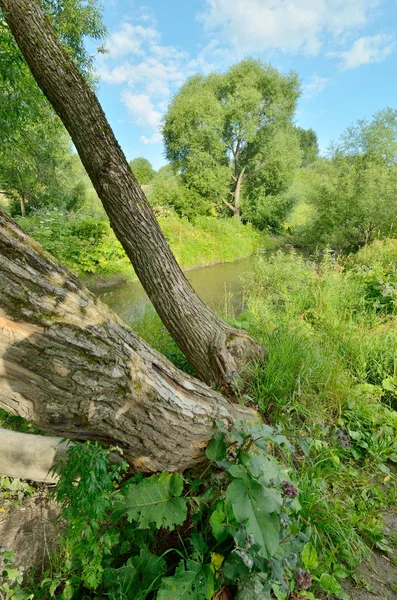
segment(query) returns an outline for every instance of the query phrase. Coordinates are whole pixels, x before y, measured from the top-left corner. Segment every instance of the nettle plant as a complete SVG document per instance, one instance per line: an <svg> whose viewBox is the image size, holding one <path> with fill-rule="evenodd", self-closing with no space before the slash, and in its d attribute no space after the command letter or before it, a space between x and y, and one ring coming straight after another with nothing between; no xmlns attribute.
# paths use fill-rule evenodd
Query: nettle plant
<svg viewBox="0 0 397 600"><path fill-rule="evenodd" d="M289 479L287 470L273 454L293 451L286 437L269 426L238 423L231 432L221 426L206 450L209 462L201 473L172 473L164 472L147 477L138 474L124 482L120 481L123 466L110 464L107 451L92 443L70 446L66 463L59 466L60 480L55 489L56 497L63 507L61 516L67 523L63 548L66 555L58 572L44 580L41 585L50 595L66 599L96 597L114 599L201 600L214 598L246 600L261 598L315 598L307 589L311 586L311 575L303 569L302 560L311 548L308 538L297 526L299 509L298 490Z"/></svg>

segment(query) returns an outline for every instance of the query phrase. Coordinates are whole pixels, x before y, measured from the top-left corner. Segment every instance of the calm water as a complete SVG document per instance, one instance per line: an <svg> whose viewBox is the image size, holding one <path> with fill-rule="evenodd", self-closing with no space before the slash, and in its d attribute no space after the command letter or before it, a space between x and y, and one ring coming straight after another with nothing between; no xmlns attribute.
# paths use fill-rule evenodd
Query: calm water
<svg viewBox="0 0 397 600"><path fill-rule="evenodd" d="M241 310L243 299L243 288L240 280L241 276L251 271L255 258L249 258L243 260L195 269L187 272L186 276L199 296L215 311L224 313L229 309L226 307L232 307L235 312ZM140 283L136 282L127 282L93 292L115 312L127 322L133 322L143 315L150 302Z"/></svg>

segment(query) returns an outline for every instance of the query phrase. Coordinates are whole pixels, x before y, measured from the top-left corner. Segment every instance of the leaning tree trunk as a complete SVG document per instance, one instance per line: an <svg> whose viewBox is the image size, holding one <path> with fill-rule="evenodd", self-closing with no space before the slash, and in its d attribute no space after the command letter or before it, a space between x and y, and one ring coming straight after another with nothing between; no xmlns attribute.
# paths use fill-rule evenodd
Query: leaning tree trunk
<svg viewBox="0 0 397 600"><path fill-rule="evenodd" d="M164 324L200 377L210 385L221 385L233 371L240 372L243 365L263 352L263 348L247 334L229 326L212 312L197 296L181 271L162 233L151 208L134 178L124 155L115 138L97 98L56 37L49 19L45 14L39 0L0 0L0 8L38 84L64 123L109 217L111 225L132 263L136 273Z"/></svg>
<svg viewBox="0 0 397 600"><path fill-rule="evenodd" d="M39 427L43 432L68 438L97 440L121 447L125 457L135 468L146 471L169 470L183 470L202 461L205 448L212 436L217 418L231 425L236 418L254 418L254 411L233 405L201 382L181 372L161 355L155 351L87 290L80 286L78 280L18 227L6 213L0 212L0 406L11 413L20 415ZM20 448L9 449L17 456Z"/></svg>

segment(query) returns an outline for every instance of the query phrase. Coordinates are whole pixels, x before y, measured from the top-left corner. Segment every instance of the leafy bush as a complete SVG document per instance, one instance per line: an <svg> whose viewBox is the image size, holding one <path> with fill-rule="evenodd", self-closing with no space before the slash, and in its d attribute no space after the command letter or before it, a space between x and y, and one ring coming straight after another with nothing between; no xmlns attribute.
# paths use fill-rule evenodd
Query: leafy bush
<svg viewBox="0 0 397 600"><path fill-rule="evenodd" d="M292 449L286 438L268 425L245 425L238 423L230 433L221 427L206 450L209 463L202 471L183 475L165 472L147 477L139 474L122 483L120 479L123 466L110 465L107 452L94 443L70 446L67 462L59 465L60 480L55 489L55 496L62 505L61 517L67 525L63 541L64 560L58 561L59 570L43 580L39 586L50 595L66 599L85 597L129 598L137 600L154 597L158 600L212 598L219 590L239 590L236 598L247 600L258 596L270 599L272 590L281 600L294 590L305 590L311 585L311 577L298 555L308 555L308 536L300 532L297 522L299 513L298 490L289 480L288 469L275 459L275 451L288 455Z"/></svg>
<svg viewBox="0 0 397 600"><path fill-rule="evenodd" d="M374 239L395 236L397 232L397 212L396 207L397 185L397 111L389 107L376 113L370 123L365 120L359 121L345 132L331 150L329 159L321 159L306 171L306 201L313 207L313 214L304 227L299 227L297 241L305 246L314 247L319 246L323 248L327 245L338 251L355 252Z"/></svg>

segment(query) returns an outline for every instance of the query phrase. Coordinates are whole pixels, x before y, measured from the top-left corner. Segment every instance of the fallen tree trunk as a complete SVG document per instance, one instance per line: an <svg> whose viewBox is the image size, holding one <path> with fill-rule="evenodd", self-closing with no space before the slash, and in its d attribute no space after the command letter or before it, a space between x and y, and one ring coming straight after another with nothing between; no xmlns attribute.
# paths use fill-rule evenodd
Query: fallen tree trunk
<svg viewBox="0 0 397 600"><path fill-rule="evenodd" d="M68 448L74 443L61 437L39 435L31 433L24 433L0 428L0 475L50 484L58 482L58 477L53 467L65 460ZM121 464L123 460L121 456L114 452L109 452L109 459L111 463Z"/></svg>
<svg viewBox="0 0 397 600"><path fill-rule="evenodd" d="M16 432L0 428L0 475L4 475L38 482L55 483L57 480L56 474L51 471L52 467L66 456L68 444L60 437L50 437L32 434Z"/></svg>
<svg viewBox="0 0 397 600"><path fill-rule="evenodd" d="M204 449L213 435L216 419L232 425L236 418L252 419L256 417L253 410L234 405L201 382L184 374L146 343L87 290L81 287L77 279L27 235L4 212L0 211L0 407L27 419L45 433L78 440L91 439L118 446L123 450L125 458L137 469L149 472L160 470L183 470L204 461Z"/></svg>
<svg viewBox="0 0 397 600"><path fill-rule="evenodd" d="M178 265L163 235L152 210L134 176L95 95L55 35L50 19L44 12L39 0L0 0L0 8L37 82L68 130L88 174L109 217L111 225L131 262L143 286L165 326L202 380L213 386L221 386L234 371L239 372L247 363L263 354L264 348L245 332L231 327L211 311L197 296Z"/></svg>

